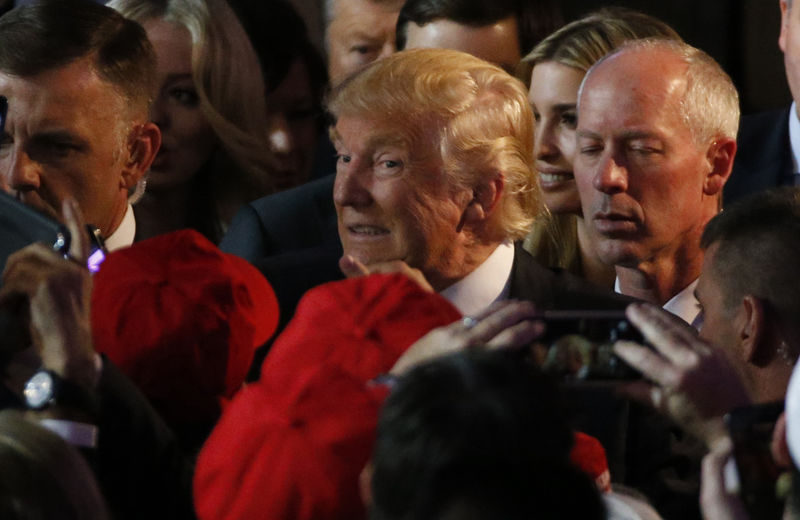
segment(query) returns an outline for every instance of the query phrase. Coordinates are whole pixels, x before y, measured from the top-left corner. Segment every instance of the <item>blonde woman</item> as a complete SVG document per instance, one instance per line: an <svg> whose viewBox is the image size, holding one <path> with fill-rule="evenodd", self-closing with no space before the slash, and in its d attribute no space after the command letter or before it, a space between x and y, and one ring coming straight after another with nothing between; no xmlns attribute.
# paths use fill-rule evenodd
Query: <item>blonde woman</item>
<svg viewBox="0 0 800 520"><path fill-rule="evenodd" d="M594 63L625 41L653 37L680 40L678 34L665 23L648 15L624 9L610 8L592 13L563 27L540 42L522 61L517 74L529 87L529 98L536 120L535 143L534 149L539 180L548 214L536 220L523 245L543 265L563 268L598 285L611 288L615 280L614 268L600 262L587 236L577 189L573 174L573 162L576 146L575 133L577 114L578 89L585 74Z"/></svg>
<svg viewBox="0 0 800 520"><path fill-rule="evenodd" d="M261 67L256 53L234 12L225 0L113 0L109 5L144 27L155 49L158 61L159 90L155 95L150 117L162 130L162 146L149 173L146 191L135 208L137 224L137 240L183 228L194 228L218 244L230 219L241 204L274 191L274 160L268 136L268 116L265 104L266 91Z"/></svg>

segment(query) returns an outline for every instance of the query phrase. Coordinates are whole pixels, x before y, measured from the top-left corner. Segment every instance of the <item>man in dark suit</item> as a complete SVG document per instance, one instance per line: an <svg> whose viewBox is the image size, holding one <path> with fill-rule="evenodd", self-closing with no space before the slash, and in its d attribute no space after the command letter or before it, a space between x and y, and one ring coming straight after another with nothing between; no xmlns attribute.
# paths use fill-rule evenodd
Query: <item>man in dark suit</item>
<svg viewBox="0 0 800 520"><path fill-rule="evenodd" d="M726 204L748 194L776 186L797 184L798 162L800 155L800 121L798 117L796 103L792 103L791 107L763 112L743 117L741 123L737 140L738 149L732 172L724 191L724 197ZM785 69L789 85L794 99L800 97L800 11L792 8L793 0L779 0L781 12L781 30L778 43L784 54ZM795 144L791 144L793 134Z"/></svg>

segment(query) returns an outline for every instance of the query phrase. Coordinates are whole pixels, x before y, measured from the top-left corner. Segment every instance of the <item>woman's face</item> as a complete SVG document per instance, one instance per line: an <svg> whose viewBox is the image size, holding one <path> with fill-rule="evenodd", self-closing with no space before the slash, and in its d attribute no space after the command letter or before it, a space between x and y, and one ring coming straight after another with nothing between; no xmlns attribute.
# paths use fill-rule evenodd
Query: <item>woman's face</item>
<svg viewBox="0 0 800 520"><path fill-rule="evenodd" d="M536 164L546 205L552 213L570 213L581 214L580 201L573 173L573 163L576 147L577 99L579 87L584 75L582 70L550 61L539 63L533 68L528 98L533 110L536 122L535 139L535 148Z"/></svg>
<svg viewBox="0 0 800 520"><path fill-rule="evenodd" d="M269 123L269 140L278 165L277 179L281 188L295 185L307 181L310 177L318 135L317 104L313 94L307 68L302 58L296 58L290 67L286 76L266 98Z"/></svg>
<svg viewBox="0 0 800 520"><path fill-rule="evenodd" d="M157 56L157 75L159 88L151 110L151 119L160 127L162 134L162 144L157 156L151 167L147 189L154 190L174 187L188 182L210 158L217 141L215 134L201 110L192 74L191 54L192 48L190 33L182 26L161 20L150 20L143 24Z"/></svg>

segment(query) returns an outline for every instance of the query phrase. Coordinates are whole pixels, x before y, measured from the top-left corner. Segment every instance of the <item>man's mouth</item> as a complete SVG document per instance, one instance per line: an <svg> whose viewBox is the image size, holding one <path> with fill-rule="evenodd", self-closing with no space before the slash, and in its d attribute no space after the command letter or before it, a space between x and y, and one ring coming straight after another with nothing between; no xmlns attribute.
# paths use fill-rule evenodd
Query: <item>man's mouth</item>
<svg viewBox="0 0 800 520"><path fill-rule="evenodd" d="M574 180L574 176L572 172L559 172L553 171L549 172L539 171L540 183L543 189L570 181Z"/></svg>
<svg viewBox="0 0 800 520"><path fill-rule="evenodd" d="M363 236L377 236L389 234L389 231L386 229L381 227L369 225L352 225L347 227L348 231L353 234Z"/></svg>

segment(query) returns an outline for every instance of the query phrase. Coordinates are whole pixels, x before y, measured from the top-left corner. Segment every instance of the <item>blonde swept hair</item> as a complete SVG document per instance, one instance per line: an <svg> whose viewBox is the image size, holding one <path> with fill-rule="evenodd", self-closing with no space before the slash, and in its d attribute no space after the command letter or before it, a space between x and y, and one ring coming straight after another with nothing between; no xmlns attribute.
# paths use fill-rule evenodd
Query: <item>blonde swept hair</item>
<svg viewBox="0 0 800 520"><path fill-rule="evenodd" d="M517 77L529 87L533 68L539 63L553 62L586 72L604 56L628 41L645 38L658 38L681 41L680 37L674 29L659 19L643 13L619 7L610 7L595 11L558 29L535 46L521 61L516 72ZM549 212L535 222L522 246L544 265L563 268L578 275L583 275L577 230L577 214L554 214Z"/></svg>
<svg viewBox="0 0 800 520"><path fill-rule="evenodd" d="M266 103L266 88L259 59L245 31L234 12L225 0L113 0L107 4L127 18L143 23L149 20L160 19L186 28L190 34L192 45L192 74L202 112L218 138L222 147L241 172L239 178L212 179L224 193L227 185L235 185L240 193L250 193L252 198L273 191L271 174L274 170L274 160L268 138L268 123Z"/></svg>
<svg viewBox="0 0 800 520"><path fill-rule="evenodd" d="M533 172L533 119L524 85L500 68L466 53L443 49L415 49L400 52L371 64L348 78L333 90L328 100L328 109L337 120L341 116L375 118L397 125L398 130L410 144L426 138L438 143L448 181L454 190L477 188L489 173L499 173L504 179L503 193L489 225L488 233L493 240L522 239L543 207L540 189Z"/></svg>

